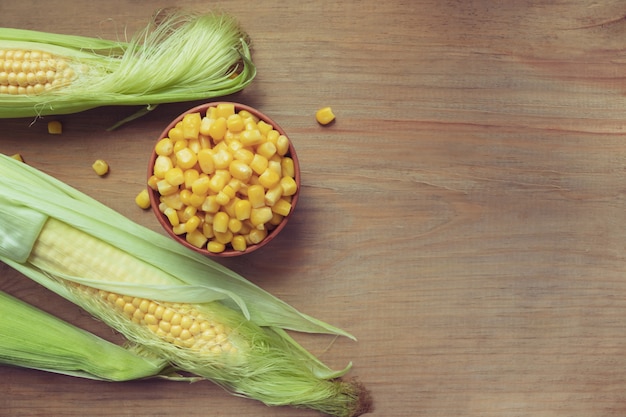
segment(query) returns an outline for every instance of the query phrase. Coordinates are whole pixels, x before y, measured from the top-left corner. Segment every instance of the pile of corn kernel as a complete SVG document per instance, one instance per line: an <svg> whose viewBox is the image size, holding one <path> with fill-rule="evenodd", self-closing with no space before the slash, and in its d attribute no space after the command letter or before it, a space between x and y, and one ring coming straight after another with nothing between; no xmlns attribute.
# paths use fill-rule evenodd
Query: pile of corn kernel
<svg viewBox="0 0 626 417"><path fill-rule="evenodd" d="M297 190L294 161L289 155L289 140L265 121L259 120L246 110L236 111L233 103L221 103L208 109L205 116L198 112L186 114L155 147L156 157L152 175L148 182L148 186L159 193L159 209L169 221L176 235L184 235L187 242L198 248L204 248L213 253L220 253L229 248L240 251L259 243L291 212L292 200Z"/></svg>

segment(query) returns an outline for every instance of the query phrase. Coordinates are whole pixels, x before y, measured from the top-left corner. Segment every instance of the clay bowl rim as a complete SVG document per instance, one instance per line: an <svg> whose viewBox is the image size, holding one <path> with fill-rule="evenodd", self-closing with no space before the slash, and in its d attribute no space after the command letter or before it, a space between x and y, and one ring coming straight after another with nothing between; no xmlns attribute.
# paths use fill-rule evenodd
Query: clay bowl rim
<svg viewBox="0 0 626 417"><path fill-rule="evenodd" d="M222 253L214 253L207 250L192 245L185 240L184 235L179 236L173 233L172 227L163 213L161 213L158 207L159 203L159 192L148 187L151 209L160 224L170 237L187 248L206 256L220 258L234 257L248 254L254 252L270 243L285 227L288 221L292 215L297 205L301 189L301 178L299 160L297 156L295 148L291 140L282 127L266 114L255 108L241 103L226 101L218 101L202 104L194 107L182 113L168 124L154 143L154 146L159 141L168 135L170 129L174 127L186 114L200 112L203 117L209 107L214 107L221 103L233 104L236 112L245 110L271 125L281 134L289 138L289 149L286 155L292 158L294 163L295 179L297 186L297 192L292 196L291 205L291 210L274 229L271 230L268 234L260 243L248 246L244 251L238 251L227 247ZM148 180L153 174L153 167L157 156L153 146L148 166L147 175Z"/></svg>

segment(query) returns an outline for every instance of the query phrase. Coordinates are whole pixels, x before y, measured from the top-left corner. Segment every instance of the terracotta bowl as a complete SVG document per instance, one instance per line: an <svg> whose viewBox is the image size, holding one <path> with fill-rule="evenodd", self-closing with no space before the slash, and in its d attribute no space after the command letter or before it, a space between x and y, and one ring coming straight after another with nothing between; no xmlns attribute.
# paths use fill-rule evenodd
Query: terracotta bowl
<svg viewBox="0 0 626 417"><path fill-rule="evenodd" d="M160 224L171 237L182 245L194 251L207 256L216 257L230 257L248 254L266 245L276 237L286 225L289 219L294 211L299 197L301 184L299 161L291 141L289 141L289 147L286 156L291 157L294 163L295 176L294 176L297 186L297 192L292 196L291 203L291 209L288 215L283 218L281 222L270 230L265 238L258 243L248 245L246 249L242 251L233 249L229 243L223 252L215 253L206 249L206 244L204 248L199 248L187 242L184 235L179 235L175 234L169 221L165 215L159 210L160 198L159 192L148 187L150 198L151 208ZM168 125L162 132L155 143L168 136L169 132L186 114L199 112L203 118L209 107L214 107L223 102L212 102L192 108L181 114ZM258 118L273 126L280 134L288 137L283 129L269 117L258 110L243 104L237 103L230 103L234 104L235 112L246 110ZM157 155L153 147L148 167L147 174L148 180L153 174L153 168Z"/></svg>

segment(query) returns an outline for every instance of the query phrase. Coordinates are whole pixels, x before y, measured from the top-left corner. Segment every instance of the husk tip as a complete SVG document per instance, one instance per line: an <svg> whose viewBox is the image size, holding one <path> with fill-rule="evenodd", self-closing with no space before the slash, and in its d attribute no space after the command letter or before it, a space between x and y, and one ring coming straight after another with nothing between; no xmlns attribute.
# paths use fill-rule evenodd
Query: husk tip
<svg viewBox="0 0 626 417"><path fill-rule="evenodd" d="M356 417L374 411L374 407L373 398L370 392L361 382L356 379L352 379L346 382L351 385L354 391L356 399L354 406L351 411L350 417Z"/></svg>

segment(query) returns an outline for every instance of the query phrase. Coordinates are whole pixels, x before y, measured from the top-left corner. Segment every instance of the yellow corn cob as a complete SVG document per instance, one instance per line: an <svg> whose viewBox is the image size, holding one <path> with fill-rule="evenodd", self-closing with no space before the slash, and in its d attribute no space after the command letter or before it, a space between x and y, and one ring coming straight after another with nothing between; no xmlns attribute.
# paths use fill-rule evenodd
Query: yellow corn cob
<svg viewBox="0 0 626 417"><path fill-rule="evenodd" d="M181 246L162 235L140 226L76 190L14 159L0 155L0 245L0 260L81 307L116 330L150 354L167 360L177 368L214 381L235 394L259 400L268 405L289 405L308 408L339 417L355 417L371 409L371 399L359 382L339 379L351 368L333 371L298 344L285 330L352 336L345 332L302 313L222 266Z"/></svg>
<svg viewBox="0 0 626 417"><path fill-rule="evenodd" d="M126 42L13 28L0 28L0 118L25 117L73 113L101 106L114 105L146 105L147 107L121 121L118 125L144 114L160 103L185 101L229 94L241 90L253 80L256 70L251 60L248 36L241 29L235 19L225 14L211 13L200 14L180 9L167 9L156 13L148 24ZM155 72L154 68L165 69Z"/></svg>
<svg viewBox="0 0 626 417"><path fill-rule="evenodd" d="M150 334L166 342L208 355L235 355L243 343L235 337L230 337L235 334L230 326L221 322L216 316L220 309L217 304L211 305L214 309L186 304L157 301L144 298L118 294L84 285L67 282L74 292L80 293L80 297L87 300L96 300L101 306L95 308L113 309L113 323L125 320L130 322L122 326L139 325L148 330ZM170 282L163 272L144 263L114 247L55 219L48 219L41 231L29 257L29 262L43 270L104 282L115 280L126 282L137 281L138 277L146 284L166 284Z"/></svg>
<svg viewBox="0 0 626 417"><path fill-rule="evenodd" d="M124 295L71 281L60 279L77 303L139 345L154 349L154 353L161 355L181 369L196 373L241 394L254 398L262 393L268 405L293 405L312 408L338 417L355 417L369 410L369 396L358 383L325 380L317 378L302 360L294 357L288 346L280 343L237 313L217 302L198 304L165 302L141 297ZM53 218L47 218L27 260L30 264L55 276L80 277L91 282L105 284L112 281L129 282L141 280L146 286L172 283L168 274L92 236ZM281 394L266 393L267 387L277 383L275 377L283 384L294 384ZM291 380L290 371L297 375L307 375L303 381ZM312 399L306 399L313 392Z"/></svg>

